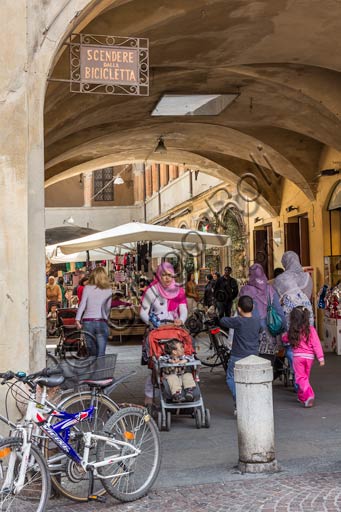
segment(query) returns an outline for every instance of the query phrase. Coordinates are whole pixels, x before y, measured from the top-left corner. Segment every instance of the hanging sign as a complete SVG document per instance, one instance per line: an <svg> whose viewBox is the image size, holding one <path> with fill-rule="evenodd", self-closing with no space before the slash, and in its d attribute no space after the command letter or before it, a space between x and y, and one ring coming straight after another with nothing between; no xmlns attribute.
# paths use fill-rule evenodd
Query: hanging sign
<svg viewBox="0 0 341 512"><path fill-rule="evenodd" d="M73 34L70 41L70 92L76 92L97 94L130 95L136 96L149 94L149 54L148 39L127 37L105 36L82 34Z"/></svg>

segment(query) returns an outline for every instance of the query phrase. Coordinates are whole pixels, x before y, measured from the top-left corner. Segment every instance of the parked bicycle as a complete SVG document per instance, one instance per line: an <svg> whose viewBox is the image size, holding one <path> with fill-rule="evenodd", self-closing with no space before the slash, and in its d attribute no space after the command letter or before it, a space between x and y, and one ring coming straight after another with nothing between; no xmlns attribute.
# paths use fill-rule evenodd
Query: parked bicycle
<svg viewBox="0 0 341 512"><path fill-rule="evenodd" d="M109 397L116 387L136 373L133 371L116 380L114 376L117 354L111 354L103 356L78 360L76 366L74 361L67 360L59 362L57 368L66 378L62 386L66 388L67 396L58 403L57 408L71 414L94 406L94 415L90 418L86 418L76 427L84 432L89 431L99 432L103 430L106 423L114 413L120 409L120 405ZM65 455L59 454L53 456L54 445L48 444L45 455L49 459L49 466L53 487L63 495L75 501L87 501L87 474L82 474L77 477L68 470L68 462ZM55 422L57 418L51 417L50 421ZM102 494L101 490L97 489L97 494Z"/></svg>
<svg viewBox="0 0 341 512"><path fill-rule="evenodd" d="M46 461L42 452L36 445L52 441L56 446L56 450L68 458L67 470L77 481L77 475L88 474L88 500L95 500L99 498L94 492L94 482L98 479L109 494L121 501L133 501L145 495L156 479L160 465L160 443L158 431L155 423L144 408L131 407L119 410L104 425L103 432L81 431L77 426L94 415L95 406L72 413L53 408L48 402L44 405L36 401L36 391L38 384L46 394L46 388L60 386L65 378L54 370L44 370L27 376L24 372L15 373L11 371L0 374L3 384L7 384L11 390L19 383L25 383L30 391L27 409L23 422L14 423L0 415L0 420L6 423L11 429L10 437L0 441L0 511L23 510L30 512L44 512L50 492L50 477L48 467L52 459ZM47 417L59 418L56 423L48 422ZM35 425L39 427L40 439L36 432Z"/></svg>
<svg viewBox="0 0 341 512"><path fill-rule="evenodd" d="M186 322L186 326L195 340L197 355L202 363L204 365L212 368L222 366L226 372L231 351L232 344L229 338L228 333L219 326L219 321L214 308L212 307L206 312L201 308L196 309ZM201 336L198 339L198 335L206 334L206 336Z"/></svg>
<svg viewBox="0 0 341 512"><path fill-rule="evenodd" d="M43 391L40 398L40 402L70 413L74 413L94 406L94 413L92 417L84 419L77 427L83 431L102 431L105 424L113 414L119 410L121 406L110 397L111 393L123 382L136 373L132 371L116 380L114 376L117 354L110 354L99 357L91 357L80 359L74 359L69 357L64 360L59 360L54 356L50 354L47 358L47 367L55 369L65 377L65 381L55 394L52 389L48 395ZM45 456L49 461L49 467L52 484L55 490L70 499L80 502L87 501L88 494L87 474L83 473L76 478L68 470L68 462L66 456L59 453L54 456L55 450L52 442L43 447L45 451ZM97 495L102 495L106 492L98 486L96 490ZM49 421L55 422L57 418L51 417ZM17 394L15 401L19 402ZM51 404L48 400L50 397Z"/></svg>

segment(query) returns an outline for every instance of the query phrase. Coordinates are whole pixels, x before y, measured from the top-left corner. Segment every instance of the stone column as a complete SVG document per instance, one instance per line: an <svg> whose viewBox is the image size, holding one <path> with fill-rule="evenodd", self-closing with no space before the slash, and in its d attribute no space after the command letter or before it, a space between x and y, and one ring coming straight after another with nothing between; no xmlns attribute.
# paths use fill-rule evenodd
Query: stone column
<svg viewBox="0 0 341 512"><path fill-rule="evenodd" d="M174 165L170 165L169 168L169 180L172 181L177 178L177 167Z"/></svg>
<svg viewBox="0 0 341 512"><path fill-rule="evenodd" d="M83 207L90 207L92 206L93 186L93 173L91 172L85 172L87 173L83 173Z"/></svg>
<svg viewBox="0 0 341 512"><path fill-rule="evenodd" d="M162 163L160 165L160 186L161 188L167 185L167 168L166 164Z"/></svg>
<svg viewBox="0 0 341 512"><path fill-rule="evenodd" d="M44 188L43 111L46 79L38 69L28 69L28 63L33 61L34 52L37 51L37 42L32 33L35 26L34 9L28 8L25 0L19 0L14 4L9 0L4 0L1 5L3 18L9 21L2 26L2 44L0 50L4 63L0 77L0 117L1 121L0 142L0 186L1 194L0 217L0 283L2 291L0 322L0 350L1 354L0 371L11 370L36 370L44 366L46 345L45 274ZM3 413L6 389L4 385L0 390L0 409ZM17 413L13 402L9 400L9 417L16 418Z"/></svg>
<svg viewBox="0 0 341 512"><path fill-rule="evenodd" d="M134 187L134 203L137 204L141 204L144 200L144 167L142 163L137 163L132 166L133 171Z"/></svg>
<svg viewBox="0 0 341 512"><path fill-rule="evenodd" d="M154 163L152 165L152 195L153 195L158 192L158 164Z"/></svg>
<svg viewBox="0 0 341 512"><path fill-rule="evenodd" d="M178 170L179 168L179 177L183 175L184 175L184 174L186 171L184 166L183 165L179 165Z"/></svg>
<svg viewBox="0 0 341 512"><path fill-rule="evenodd" d="M146 177L145 175L146 183L146 196L147 198L151 197L152 193L152 172L151 165L147 165L149 166L146 166L145 171Z"/></svg>
<svg viewBox="0 0 341 512"><path fill-rule="evenodd" d="M235 366L236 399L239 455L239 468L242 472L257 473L273 471L277 470L277 463L275 455L274 425L272 391L273 371L270 361L254 356L250 356L237 362Z"/></svg>

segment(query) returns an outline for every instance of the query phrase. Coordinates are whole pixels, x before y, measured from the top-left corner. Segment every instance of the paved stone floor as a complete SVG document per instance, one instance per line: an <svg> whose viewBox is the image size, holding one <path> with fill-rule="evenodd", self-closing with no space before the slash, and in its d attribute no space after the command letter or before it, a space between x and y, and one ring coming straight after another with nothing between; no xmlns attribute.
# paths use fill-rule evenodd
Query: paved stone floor
<svg viewBox="0 0 341 512"><path fill-rule="evenodd" d="M341 365L341 357L328 354L326 368L313 367L312 382L317 395L316 407L308 410L300 408L295 399L295 394L276 380L274 387L274 399L276 451L281 471L274 475L259 476L241 475L236 469L238 458L237 433L231 398L227 392L223 371L203 369L201 373L201 388L207 406L211 408L212 424L210 429L196 430L192 418L174 418L171 431L161 433L163 460L159 476L149 496L130 504L121 504L108 497L106 504L94 503L78 504L61 500L50 500L48 512L77 511L81 512L104 511L205 511L273 511L280 512L341 511L341 398L339 380ZM118 401L143 402L143 384L148 371L139 365L140 347L131 345L109 347L109 351L118 352L117 377L133 369L137 372L112 395Z"/></svg>
<svg viewBox="0 0 341 512"><path fill-rule="evenodd" d="M121 504L112 499L108 498L105 504L93 503L79 504L69 502L49 503L48 512L63 512L67 510L71 512L91 512L96 510L100 512L107 512L111 511L124 512L132 511L137 512L153 511L186 512L223 512L227 511L236 512L329 512L341 510L341 473L310 473L298 476L277 475L250 478L244 475L239 481L224 483L208 484L186 487L180 487L169 490L159 490L153 491L146 497L133 503Z"/></svg>

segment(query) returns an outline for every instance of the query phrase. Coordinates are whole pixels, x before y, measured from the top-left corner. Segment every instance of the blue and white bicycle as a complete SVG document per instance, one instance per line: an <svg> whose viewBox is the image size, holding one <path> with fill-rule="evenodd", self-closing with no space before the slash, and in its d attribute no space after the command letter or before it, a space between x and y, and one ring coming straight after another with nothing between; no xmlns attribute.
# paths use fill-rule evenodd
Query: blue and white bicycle
<svg viewBox="0 0 341 512"><path fill-rule="evenodd" d="M119 410L105 424L102 432L81 431L77 426L94 415L95 406L75 413L70 413L52 408L47 404L38 403L36 399L36 389L38 385L44 389L61 385L64 379L63 375L56 375L56 370L45 370L27 376L24 372L14 373L10 371L0 374L3 383L25 383L29 389L29 400L24 420L15 424L0 414L0 420L11 427L10 437L0 440L0 511L44 512L51 489L49 468L60 453L67 462L67 470L76 483L80 475L88 474L88 500L96 500L100 498L94 491L94 484L97 479L107 492L120 501L133 501L145 495L153 484L158 474L161 456L159 436L157 426L144 408L130 407ZM54 454L46 461L42 452L38 446L37 426L44 444L52 440L55 445ZM48 421L48 418L58 419L54 422Z"/></svg>

